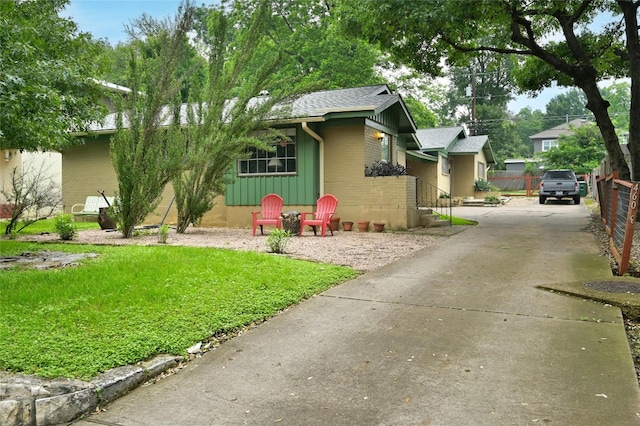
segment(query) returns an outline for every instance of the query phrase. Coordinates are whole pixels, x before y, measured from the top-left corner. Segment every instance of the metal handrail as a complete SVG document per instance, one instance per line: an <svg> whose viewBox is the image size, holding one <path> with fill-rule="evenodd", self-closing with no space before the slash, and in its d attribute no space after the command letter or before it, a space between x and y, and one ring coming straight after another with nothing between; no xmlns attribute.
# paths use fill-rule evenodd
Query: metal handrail
<svg viewBox="0 0 640 426"><path fill-rule="evenodd" d="M429 208L442 216L448 216L449 220L449 225L452 226L452 201L450 192L441 189L419 178L416 178L416 198L417 208Z"/></svg>

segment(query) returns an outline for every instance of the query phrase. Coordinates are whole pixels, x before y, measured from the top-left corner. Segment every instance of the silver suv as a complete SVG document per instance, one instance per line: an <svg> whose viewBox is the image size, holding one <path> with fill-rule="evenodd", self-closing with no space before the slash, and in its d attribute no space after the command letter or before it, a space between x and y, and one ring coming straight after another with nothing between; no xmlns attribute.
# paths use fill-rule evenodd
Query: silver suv
<svg viewBox="0 0 640 426"><path fill-rule="evenodd" d="M555 198L559 200L563 198L572 198L575 204L580 204L580 189L578 181L575 174L572 170L564 169L559 170L550 170L545 172L540 183L539 192L539 200L540 204L545 204L547 198Z"/></svg>

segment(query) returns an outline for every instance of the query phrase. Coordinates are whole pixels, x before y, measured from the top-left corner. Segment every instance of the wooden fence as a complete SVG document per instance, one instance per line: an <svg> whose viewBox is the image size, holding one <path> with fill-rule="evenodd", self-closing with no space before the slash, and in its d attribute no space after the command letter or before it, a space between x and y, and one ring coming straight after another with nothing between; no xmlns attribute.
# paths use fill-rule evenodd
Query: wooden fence
<svg viewBox="0 0 640 426"><path fill-rule="evenodd" d="M536 195L535 193L539 186L540 180L540 176L533 176L528 173L526 175L518 174L514 174L511 172L505 172L503 173L497 172L493 175L488 177L488 182L493 186L499 188L501 192L506 193L510 191L519 191L526 190L526 196L532 197Z"/></svg>
<svg viewBox="0 0 640 426"><path fill-rule="evenodd" d="M624 275L628 270L630 259L631 246L633 241L634 228L638 206L640 183L634 183L618 179L617 171L610 175L596 178L601 217L608 233L611 250L618 264L617 275Z"/></svg>

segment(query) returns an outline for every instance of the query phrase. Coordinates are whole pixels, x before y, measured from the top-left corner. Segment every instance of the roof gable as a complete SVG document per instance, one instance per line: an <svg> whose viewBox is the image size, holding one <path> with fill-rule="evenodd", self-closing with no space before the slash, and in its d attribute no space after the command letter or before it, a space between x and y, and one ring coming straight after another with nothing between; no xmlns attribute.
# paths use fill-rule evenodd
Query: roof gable
<svg viewBox="0 0 640 426"><path fill-rule="evenodd" d="M448 151L452 144L462 137L462 138L466 138L466 132L462 126L457 126L453 127L446 127L427 129L417 129L416 134L420 149L427 151L432 151L436 150L441 151Z"/></svg>
<svg viewBox="0 0 640 426"><path fill-rule="evenodd" d="M488 139L488 135L479 135L477 136L470 136L463 139L459 139L449 151L449 153L453 155L476 154L483 151L488 163L495 163L495 157Z"/></svg>
<svg viewBox="0 0 640 426"><path fill-rule="evenodd" d="M559 125L535 134L530 136L529 139L533 140L536 139L558 139L561 135L565 135L573 133L572 129L579 127L583 125L592 123L592 122L579 118Z"/></svg>

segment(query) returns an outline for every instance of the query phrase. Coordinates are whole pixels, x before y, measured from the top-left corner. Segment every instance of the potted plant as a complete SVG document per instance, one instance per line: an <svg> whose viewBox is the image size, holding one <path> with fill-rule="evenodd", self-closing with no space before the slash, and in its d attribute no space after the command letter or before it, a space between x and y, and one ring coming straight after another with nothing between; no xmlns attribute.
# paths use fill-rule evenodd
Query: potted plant
<svg viewBox="0 0 640 426"><path fill-rule="evenodd" d="M330 227L331 231L337 231L339 227L340 219L340 217L338 217L333 216L330 220Z"/></svg>
<svg viewBox="0 0 640 426"><path fill-rule="evenodd" d="M383 222L374 222L374 228L375 232L383 232L384 230L385 223Z"/></svg>
<svg viewBox="0 0 640 426"><path fill-rule="evenodd" d="M368 232L369 225L370 221L359 221L358 223L358 227L360 232Z"/></svg>
<svg viewBox="0 0 640 426"><path fill-rule="evenodd" d="M352 229L353 222L349 221L344 221L346 222L342 222L343 230L346 231L351 231Z"/></svg>

